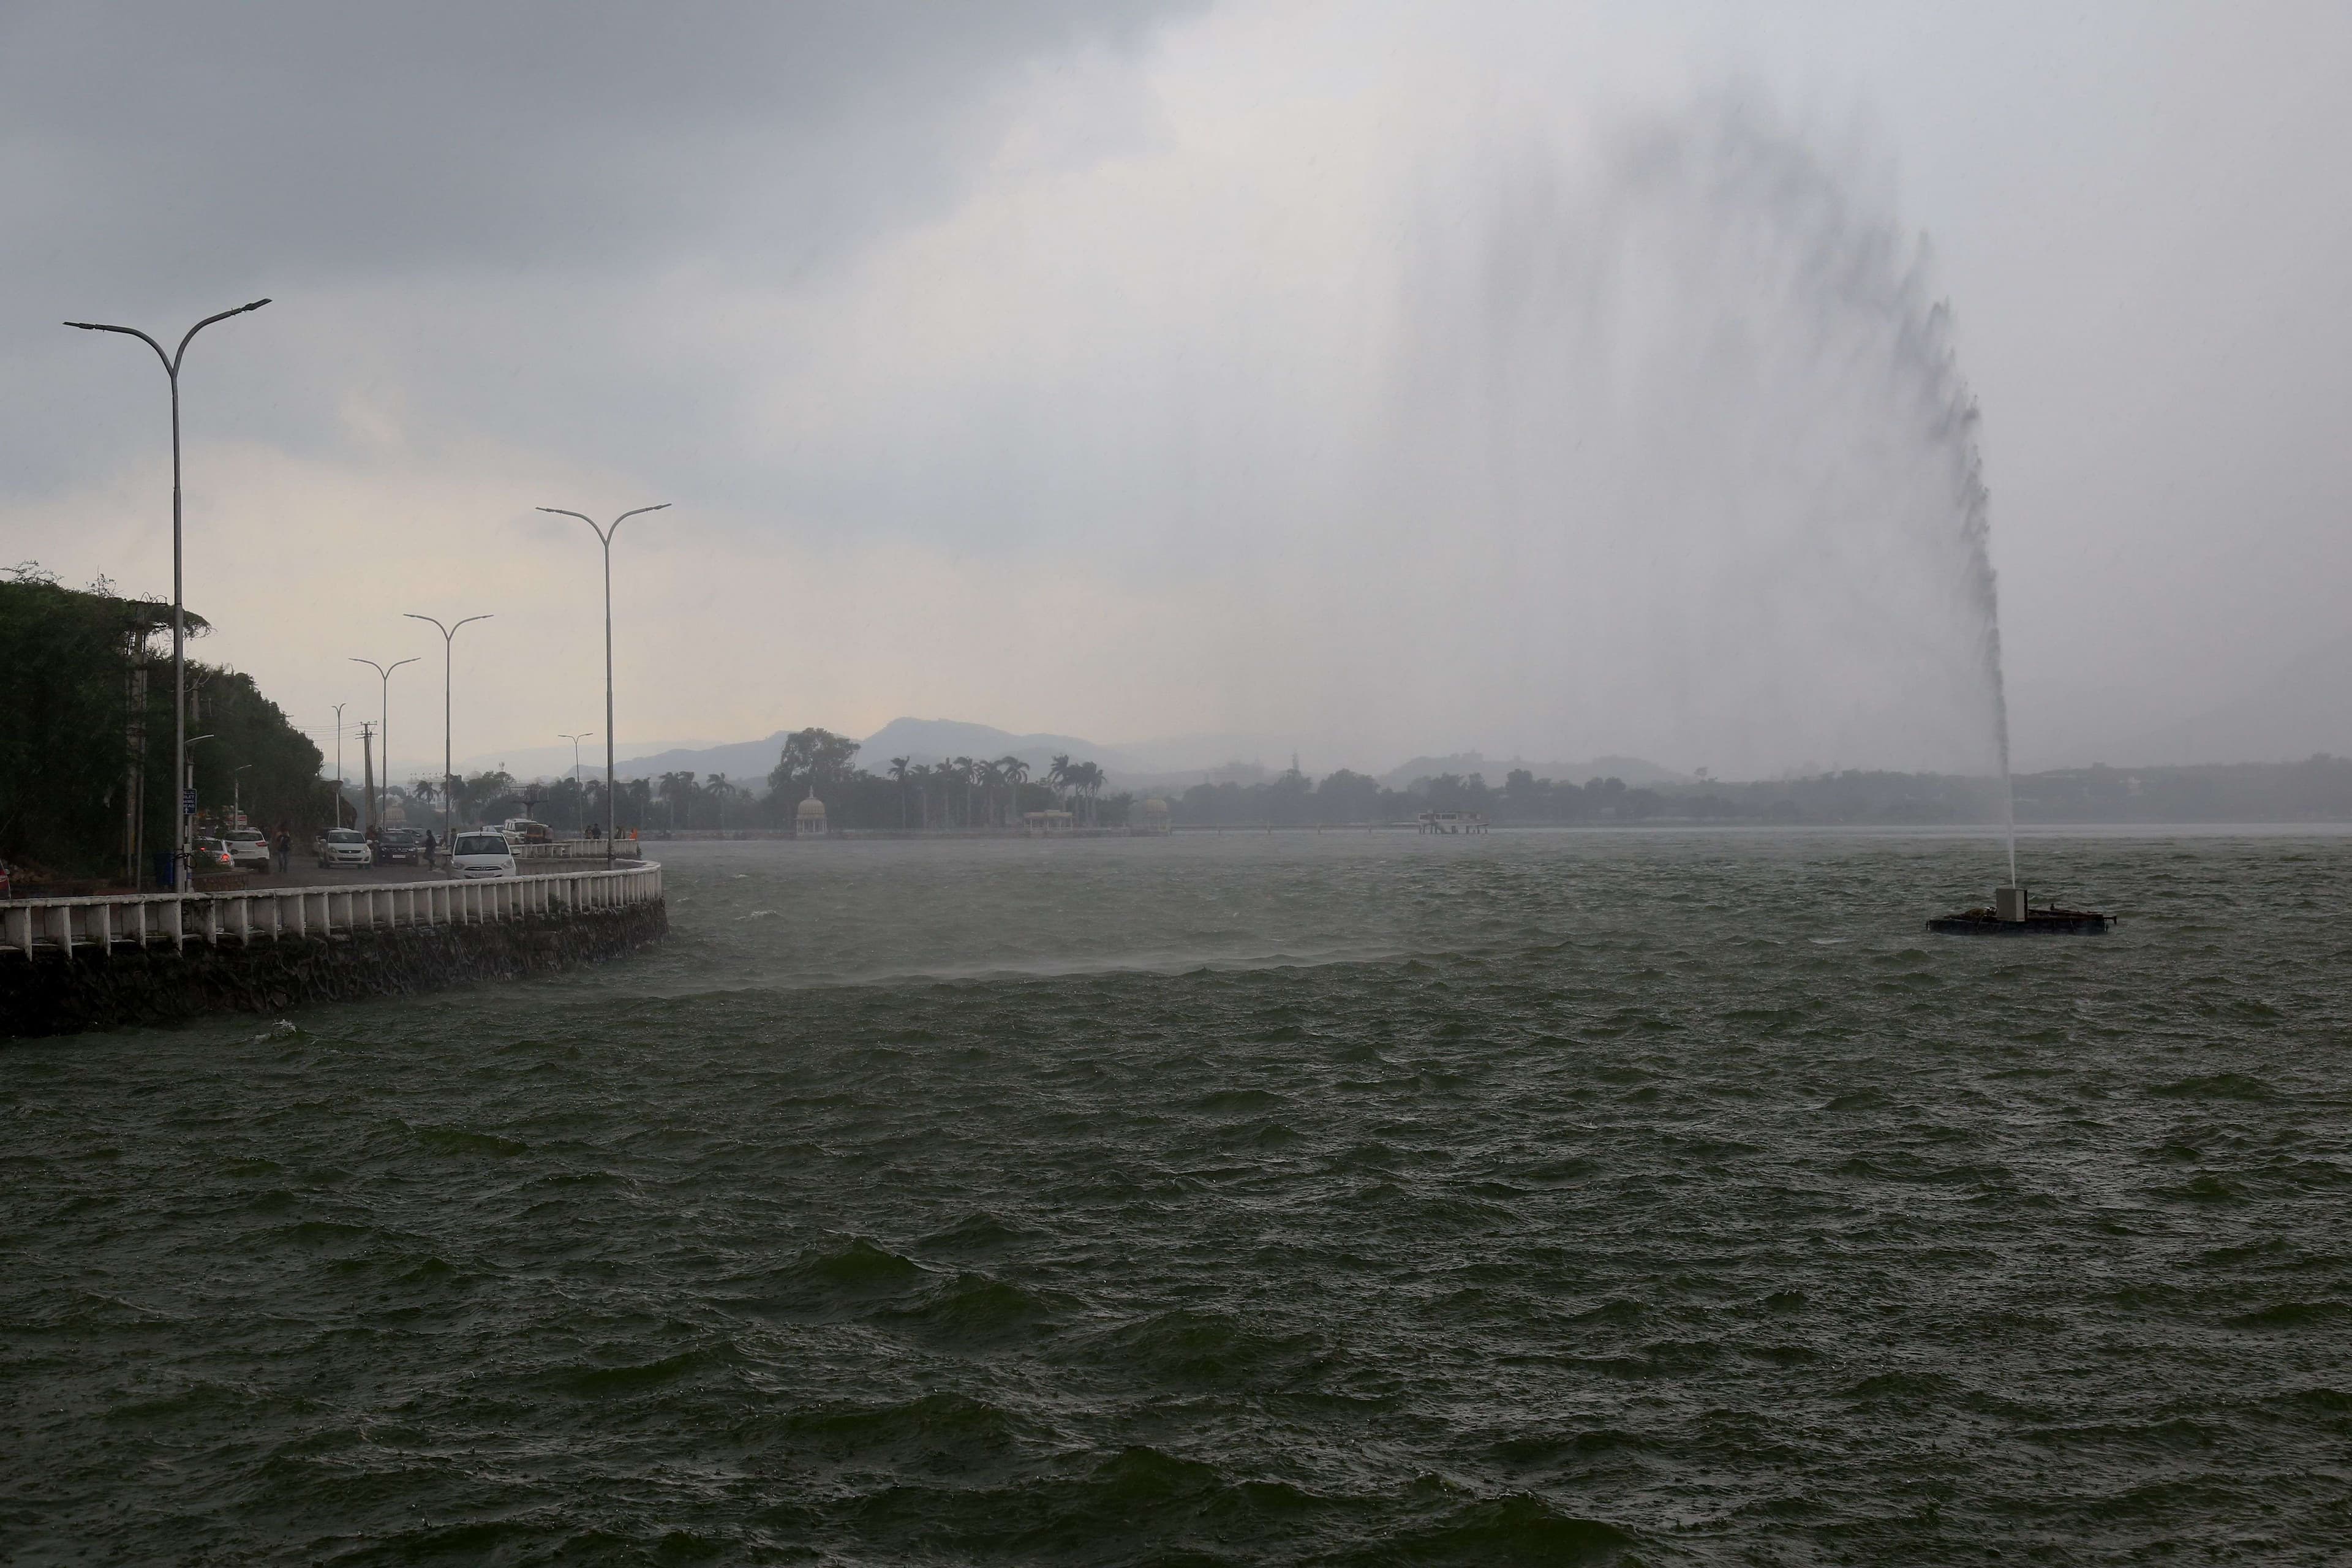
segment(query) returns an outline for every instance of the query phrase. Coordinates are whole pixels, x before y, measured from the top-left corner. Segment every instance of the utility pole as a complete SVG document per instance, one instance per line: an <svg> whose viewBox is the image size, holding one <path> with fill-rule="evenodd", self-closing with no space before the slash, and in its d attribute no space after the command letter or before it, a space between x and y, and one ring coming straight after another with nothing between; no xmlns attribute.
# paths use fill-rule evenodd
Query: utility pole
<svg viewBox="0 0 2352 1568"><path fill-rule="evenodd" d="M374 773L372 728L369 722L363 721L362 727L363 763L363 789L361 815L360 830L364 837L371 825L369 813L374 793Z"/></svg>
<svg viewBox="0 0 2352 1568"><path fill-rule="evenodd" d="M139 338L156 353L169 382L173 468L173 637L175 749L173 776L176 781L191 775L187 755L185 632L184 578L182 460L179 375L184 354L194 337L206 326L260 308L271 302L266 298L201 320L184 335L175 353L168 354L155 339L139 329L93 322L70 321L64 324L78 329L114 332ZM179 865L184 871L192 853L193 809L184 795L179 804L173 846Z"/></svg>
<svg viewBox="0 0 2352 1568"><path fill-rule="evenodd" d="M342 742L343 737L342 712L345 703L333 704L336 716L336 754L337 767L335 798L331 826L336 828L342 827L341 817L345 788Z"/></svg>

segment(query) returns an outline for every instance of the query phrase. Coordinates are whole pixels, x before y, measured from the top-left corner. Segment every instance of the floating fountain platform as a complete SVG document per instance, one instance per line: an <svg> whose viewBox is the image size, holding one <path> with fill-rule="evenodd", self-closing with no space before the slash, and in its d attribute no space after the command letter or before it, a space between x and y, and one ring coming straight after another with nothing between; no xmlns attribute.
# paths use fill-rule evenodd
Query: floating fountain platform
<svg viewBox="0 0 2352 1568"><path fill-rule="evenodd" d="M1995 904L1990 908L1979 907L1926 921L1926 930L1941 934L1999 936L2097 934L2112 930L2116 918L2103 913L2066 909L2052 904L2038 909L2032 907L2025 887L2003 886L1995 889Z"/></svg>

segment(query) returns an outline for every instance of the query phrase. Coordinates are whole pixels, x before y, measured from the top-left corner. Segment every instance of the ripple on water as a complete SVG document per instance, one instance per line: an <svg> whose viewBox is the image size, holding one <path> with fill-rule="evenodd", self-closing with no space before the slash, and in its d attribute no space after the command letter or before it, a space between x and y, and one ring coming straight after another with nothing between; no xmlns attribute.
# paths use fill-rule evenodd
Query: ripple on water
<svg viewBox="0 0 2352 1568"><path fill-rule="evenodd" d="M2352 1500L2340 1459L2352 1432L2351 1103L2342 1093L2348 840L2080 840L2037 844L2043 881L2146 916L2098 942L1921 943L1920 914L1980 897L1994 867L1966 840L1505 834L1457 846L1342 836L1057 845L676 846L672 941L637 961L555 981L11 1049L2 1058L0 1447L0 1526L20 1561L1441 1563L2331 1561ZM1833 930L1760 931L1749 917L1835 886Z"/></svg>

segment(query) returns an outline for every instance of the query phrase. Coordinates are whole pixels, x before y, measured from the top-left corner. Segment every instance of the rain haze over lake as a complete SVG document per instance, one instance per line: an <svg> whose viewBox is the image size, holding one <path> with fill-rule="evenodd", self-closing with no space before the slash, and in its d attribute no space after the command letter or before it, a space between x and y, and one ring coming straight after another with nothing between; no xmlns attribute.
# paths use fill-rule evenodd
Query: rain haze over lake
<svg viewBox="0 0 2352 1568"><path fill-rule="evenodd" d="M152 356L62 321L185 322L268 295L195 343L186 372L187 599L243 715L321 817L334 802L306 735L429 807L443 719L463 788L437 801L501 878L423 895L412 866L227 870L184 899L12 904L0 990L0 1560L46 1563L1661 1563L2336 1562L2352 1528L2347 923L2352 753L2352 11L2341 6L1103 3L92 6L0 7L0 605L110 606L51 583L169 596L171 447ZM131 688L109 620L79 679L0 665L0 847L124 781ZM6 1009L51 977L68 1004L143 994L266 1009L33 1040ZM2013 763L2016 867L2043 920L1938 920L1987 900ZM653 507L611 552L611 689L599 550L573 515ZM206 812L268 775L206 733ZM135 800L85 834L82 873L143 822ZM391 763L350 741L360 713L390 724Z"/></svg>

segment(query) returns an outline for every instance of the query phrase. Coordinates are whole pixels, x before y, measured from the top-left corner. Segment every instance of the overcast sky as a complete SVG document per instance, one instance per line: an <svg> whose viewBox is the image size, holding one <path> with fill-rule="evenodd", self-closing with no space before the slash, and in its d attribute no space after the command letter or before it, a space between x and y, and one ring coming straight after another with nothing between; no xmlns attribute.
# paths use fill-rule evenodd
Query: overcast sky
<svg viewBox="0 0 2352 1568"><path fill-rule="evenodd" d="M16 0L0 26L0 555L146 594L169 592L168 458L163 376L143 347L58 326L88 318L168 331L261 294L277 302L199 338L186 369L189 603L221 628L199 651L251 671L307 729L373 711L376 679L347 658L428 658L396 678L393 731L403 773L422 770L438 726L439 637L400 614L497 615L460 637L455 725L461 757L604 729L596 550L584 527L532 510L673 506L626 526L614 553L620 738L636 743L743 739L808 722L860 734L908 712L1121 741L1229 731L1300 746L1313 770L1468 746L1563 759L1622 751L1729 773L1964 758L1981 718L1937 683L1965 668L1965 615L1929 613L1951 563L1870 527L1898 491L1866 384L1823 384L1824 345L1868 339L1790 320L1769 279L1817 233L1900 238L1886 275L1949 304L1956 365L1977 398L2018 762L2141 761L2128 748L2253 692L2273 727L2242 747L2352 750L2344 602L2352 574L2351 10L2342 6L1034 4L611 6L51 5ZM1730 114L1809 174L1813 229L1765 235L1624 178L1629 148L1704 144ZM1725 378L1727 333L1759 351ZM1868 451L1874 490L1835 459Z"/></svg>

